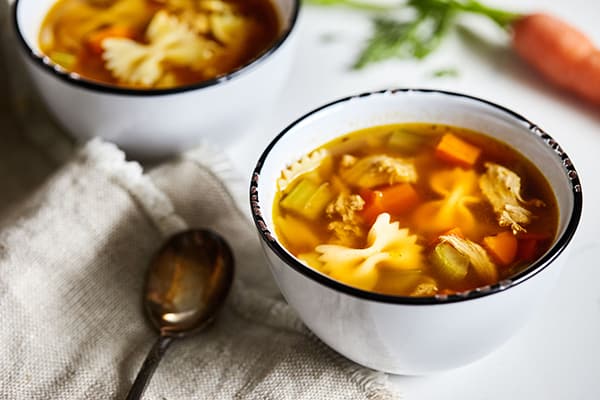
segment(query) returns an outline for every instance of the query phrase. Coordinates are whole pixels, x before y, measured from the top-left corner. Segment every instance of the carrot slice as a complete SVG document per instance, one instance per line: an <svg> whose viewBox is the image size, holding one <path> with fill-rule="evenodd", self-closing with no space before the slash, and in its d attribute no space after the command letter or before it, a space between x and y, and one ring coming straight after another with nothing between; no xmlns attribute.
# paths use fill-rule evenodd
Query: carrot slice
<svg viewBox="0 0 600 400"><path fill-rule="evenodd" d="M392 214L401 214L407 211L416 205L419 201L419 197L416 191L412 185L408 183L403 183L381 189L383 207Z"/></svg>
<svg viewBox="0 0 600 400"><path fill-rule="evenodd" d="M360 193L365 201L365 206L363 210L362 215L366 222L370 225L374 222L378 215L385 212L395 215L402 214L414 207L419 201L419 197L416 191L412 185L408 183L402 183L375 191L366 189Z"/></svg>
<svg viewBox="0 0 600 400"><path fill-rule="evenodd" d="M361 213L362 217L368 226L371 226L379 214L386 212L382 202L383 194L381 191L375 191L367 189L360 190L360 195L363 199L365 201L365 205Z"/></svg>
<svg viewBox="0 0 600 400"><path fill-rule="evenodd" d="M479 157L481 149L468 143L452 134L445 134L436 147L435 154L438 158L444 161L466 167L470 167L474 165Z"/></svg>
<svg viewBox="0 0 600 400"><path fill-rule="evenodd" d="M90 34L87 38L86 42L89 50L93 53L99 55L103 53L102 43L105 39L110 38L134 38L134 32L129 27L120 25L112 25L108 27L94 32Z"/></svg>
<svg viewBox="0 0 600 400"><path fill-rule="evenodd" d="M505 231L493 236L488 236L483 239L483 245L500 264L506 266L513 262L517 254L517 239L511 232Z"/></svg>
<svg viewBox="0 0 600 400"><path fill-rule="evenodd" d="M518 248L517 255L521 260L526 261L532 261L536 256L538 249L538 245L539 241L536 239L527 238L523 239L518 239Z"/></svg>

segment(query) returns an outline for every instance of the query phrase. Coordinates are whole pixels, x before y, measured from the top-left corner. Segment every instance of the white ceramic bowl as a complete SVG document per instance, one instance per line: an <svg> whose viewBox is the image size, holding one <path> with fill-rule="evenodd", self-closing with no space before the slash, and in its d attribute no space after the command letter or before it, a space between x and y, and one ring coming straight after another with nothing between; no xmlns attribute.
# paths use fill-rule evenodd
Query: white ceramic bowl
<svg viewBox="0 0 600 400"><path fill-rule="evenodd" d="M353 361L374 369L397 374L426 374L467 364L482 357L497 348L519 329L555 283L565 257L558 257L567 247L579 222L582 206L582 194L578 176L569 158L552 138L535 125L519 115L498 105L466 95L432 90L416 90L406 89L363 94L333 102L310 113L293 123L275 138L260 157L252 179L250 191L252 214L273 274L284 296L307 326L327 345ZM508 143L535 163L552 185L560 210L558 233L550 250L525 270L499 283L456 295L415 298L376 294L345 285L301 263L280 244L273 228L272 209L278 175L286 165L319 146L345 133L370 126L402 122L431 122L470 128Z"/></svg>
<svg viewBox="0 0 600 400"><path fill-rule="evenodd" d="M41 53L38 43L38 36L42 20L56 0L15 0L13 15L18 39L24 51L26 65L41 96L57 120L75 137L84 140L97 136L110 140L136 156L147 157L161 157L186 149L204 140L223 145L249 129L259 113L268 111L282 88L291 66L295 37L294 30L299 8L299 0L273 0L281 18L283 29L278 40L263 54L246 65L222 77L192 85L168 89L143 90L122 88L89 81L66 71Z"/></svg>

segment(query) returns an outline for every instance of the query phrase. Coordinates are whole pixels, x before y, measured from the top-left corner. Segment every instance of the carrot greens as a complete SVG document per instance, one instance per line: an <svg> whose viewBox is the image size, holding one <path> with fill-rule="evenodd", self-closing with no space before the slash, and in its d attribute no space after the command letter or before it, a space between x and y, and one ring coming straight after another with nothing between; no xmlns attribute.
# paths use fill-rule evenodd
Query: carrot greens
<svg viewBox="0 0 600 400"><path fill-rule="evenodd" d="M423 59L433 52L439 45L455 22L457 15L461 13L472 13L487 17L501 27L506 29L521 15L519 14L489 7L475 0L408 0L395 5L380 5L353 0L306 0L310 3L325 6L344 6L373 13L373 32L353 65L353 69L361 69L371 64L394 58L404 58ZM411 9L411 17L403 18L389 14L393 11Z"/></svg>

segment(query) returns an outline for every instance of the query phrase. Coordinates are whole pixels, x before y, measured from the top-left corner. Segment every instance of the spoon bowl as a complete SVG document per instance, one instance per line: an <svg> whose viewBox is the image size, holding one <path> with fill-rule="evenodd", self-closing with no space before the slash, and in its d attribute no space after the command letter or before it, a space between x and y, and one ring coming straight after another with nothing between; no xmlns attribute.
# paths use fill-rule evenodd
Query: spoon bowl
<svg viewBox="0 0 600 400"><path fill-rule="evenodd" d="M213 321L217 311L224 302L233 281L234 260L231 249L224 239L212 231L196 229L178 233L169 238L159 250L151 262L147 274L144 297L144 305L148 317L160 334L145 360L127 397L128 400L140 399L159 362L173 339L201 331Z"/></svg>
<svg viewBox="0 0 600 400"><path fill-rule="evenodd" d="M151 263L146 280L144 304L148 317L162 335L183 336L201 330L213 320L216 309L223 303L230 288L233 276L233 256L227 244L219 235L207 230L191 230L176 234L160 249Z"/></svg>

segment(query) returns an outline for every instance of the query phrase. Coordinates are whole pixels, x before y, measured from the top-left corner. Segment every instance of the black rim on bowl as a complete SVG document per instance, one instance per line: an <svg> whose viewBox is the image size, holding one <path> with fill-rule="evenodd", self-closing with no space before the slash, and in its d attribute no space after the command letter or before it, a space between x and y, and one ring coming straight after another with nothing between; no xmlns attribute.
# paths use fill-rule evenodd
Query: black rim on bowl
<svg viewBox="0 0 600 400"><path fill-rule="evenodd" d="M396 89L364 93L357 95L343 98L320 107L306 114L290 124L272 140L260 157L253 172L250 187L250 199L252 216L261 238L274 253L290 267L307 277L321 284L334 290L360 298L379 302L395 304L423 305L442 304L469 300L489 295L503 291L515 286L531 278L549 266L554 259L560 255L572 238L580 221L583 199L579 177L570 159L554 139L540 128L519 114L504 107L483 99L468 95L440 90L424 89ZM460 98L464 98L485 104L513 117L525 126L532 135L545 145L559 158L566 176L571 185L573 202L573 208L564 231L548 252L522 271L506 279L494 284L451 295L439 295L428 297L414 297L390 295L371 292L353 287L331 278L303 264L293 256L277 241L262 217L258 189L261 171L264 163L272 149L282 137L302 121L323 110L332 106L359 98L384 94L408 93L410 92L440 94Z"/></svg>
<svg viewBox="0 0 600 400"><path fill-rule="evenodd" d="M22 33L18 21L18 13L19 5L24 0L15 0L12 11L13 25L15 29L18 41L28 56L34 63L63 81L76 86L93 90L99 92L122 95L143 96L153 96L175 94L210 87L214 86L233 79L256 67L267 59L281 47L290 35L295 26L298 16L300 4L300 0L291 0L293 4L289 24L285 30L281 32L277 40L267 49L259 55L240 67L224 75L208 80L193 84L162 89L142 89L122 87L106 84L90 80L68 71L54 63L46 56L40 52L36 51L29 46Z"/></svg>

